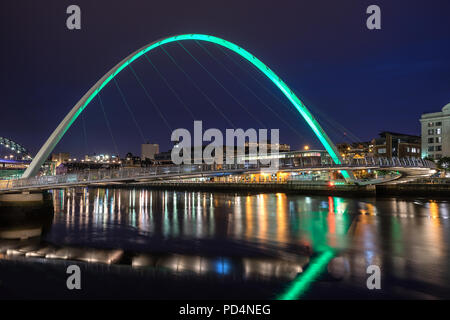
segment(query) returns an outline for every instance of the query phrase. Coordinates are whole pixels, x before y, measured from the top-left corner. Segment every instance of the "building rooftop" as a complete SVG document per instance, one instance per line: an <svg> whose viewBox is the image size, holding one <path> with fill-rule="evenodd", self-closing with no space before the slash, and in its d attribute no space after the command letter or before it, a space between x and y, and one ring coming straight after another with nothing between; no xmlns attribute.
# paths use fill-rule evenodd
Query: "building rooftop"
<svg viewBox="0 0 450 320"><path fill-rule="evenodd" d="M450 117L450 103L447 103L442 109L442 111L438 112L426 113L422 114L421 118L424 119L432 118L437 117L443 116L445 115L449 115Z"/></svg>
<svg viewBox="0 0 450 320"><path fill-rule="evenodd" d="M389 135L393 136L408 138L415 138L420 139L420 136L408 134L403 133L399 133L387 131L382 131L384 132L379 133L379 136L383 138L387 137L386 136L386 134L391 134Z"/></svg>

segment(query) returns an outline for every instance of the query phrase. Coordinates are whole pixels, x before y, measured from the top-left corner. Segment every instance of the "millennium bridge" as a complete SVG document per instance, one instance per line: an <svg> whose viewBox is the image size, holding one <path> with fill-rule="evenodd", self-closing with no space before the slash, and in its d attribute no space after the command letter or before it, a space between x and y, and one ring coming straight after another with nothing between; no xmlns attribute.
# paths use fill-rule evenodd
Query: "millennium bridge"
<svg viewBox="0 0 450 320"><path fill-rule="evenodd" d="M429 176L435 167L434 162L417 158L372 158L346 160L341 164L328 164L309 166L284 165L275 169L261 164L205 165L154 166L148 167L111 169L89 170L71 174L42 176L13 180L7 180L0 182L0 193L5 193L54 189L72 187L77 187L145 184L151 182L159 182L188 181L200 184L205 183L205 178L220 177L228 177L228 183L241 182L253 183L241 177L253 174L261 174L265 176L275 175L275 177L257 181L259 183L271 182L286 183L288 179L277 179L276 173L298 173L308 171L328 171L381 170L399 172L384 178L368 180L354 180L353 183L357 185L386 183L396 180L408 178L417 178Z"/></svg>
<svg viewBox="0 0 450 320"><path fill-rule="evenodd" d="M313 167L284 165L278 168L278 172L293 172L321 170L330 171L339 171L348 184L373 184L387 182L382 179L370 181L357 181L352 171L359 170L379 169L399 172L394 179L405 177L419 177L428 176L432 173L435 166L433 162L414 158L368 158L353 160L344 160L335 145L306 106L277 74L254 55L236 44L214 36L199 34L183 34L164 38L150 43L133 52L117 64L95 83L74 106L53 132L35 156L20 179L4 181L0 182L0 193L24 192L66 187L142 183L204 178L224 175L241 176L247 174L268 172L269 168L263 167L258 164L212 166L204 165L160 166L141 168L91 171L64 175L48 176L37 176L40 172L42 166L67 131L95 97L100 99L99 92L112 81L116 82L115 77L123 70L128 68L136 76L132 66L133 62L143 57L150 62L147 54L159 47L167 54L163 46L169 43L177 43L188 53L192 56L180 42L193 41L203 48L200 42L205 42L213 44L222 49L230 50L249 63L266 77L287 99L296 112L306 123L328 153L333 164L322 165ZM140 81L136 78L148 97L150 97ZM8 144L17 149L8 139ZM276 111L270 110L276 115ZM21 152L27 152L24 148Z"/></svg>

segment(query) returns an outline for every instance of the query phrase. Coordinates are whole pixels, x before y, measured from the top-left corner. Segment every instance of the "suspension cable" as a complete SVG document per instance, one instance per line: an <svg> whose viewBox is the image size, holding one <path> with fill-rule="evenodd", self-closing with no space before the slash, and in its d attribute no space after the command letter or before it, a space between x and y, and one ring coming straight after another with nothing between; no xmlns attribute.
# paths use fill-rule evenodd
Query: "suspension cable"
<svg viewBox="0 0 450 320"><path fill-rule="evenodd" d="M218 59L204 46L196 40L194 41L217 63L222 66L222 68L236 80L239 84L245 88L263 105L268 109L281 121L290 129L300 137L303 138L303 136L298 130L293 127L281 117L280 117L278 113L276 112L262 99L247 85L240 79L235 75L234 75L232 71L228 68Z"/></svg>
<svg viewBox="0 0 450 320"><path fill-rule="evenodd" d="M142 140L142 142L145 142L145 138L142 130L133 113L122 91L115 78L113 78L115 85L118 90L123 102L125 105L130 114L133 121L138 130Z"/></svg>
<svg viewBox="0 0 450 320"><path fill-rule="evenodd" d="M221 46L217 45L215 46L231 61L239 68L246 73L262 88L268 93L285 107L289 110L291 110L291 106L289 105L279 97L276 95L256 78L252 73L247 70L240 64L236 62L234 58L225 51ZM338 123L336 121L333 125L333 120L331 119L315 108L315 110L314 111L323 117L325 121L326 121L333 126L339 126L343 128L348 133L352 136L354 140L359 141L357 140L362 141L361 140L344 127ZM333 127L332 131L337 132ZM324 125L330 128L330 125Z"/></svg>
<svg viewBox="0 0 450 320"><path fill-rule="evenodd" d="M163 46L160 47L170 59L176 66L185 76L194 86L204 97L214 108L234 129L236 129L235 125L233 123L218 107L213 101L196 83L186 72L164 48Z"/></svg>
<svg viewBox="0 0 450 320"><path fill-rule="evenodd" d="M153 98L152 98L136 73L131 65L129 65L129 67L133 74L136 79L142 88L144 90L145 94L155 109L158 113L161 118L171 133L172 131L172 129L169 123L160 110L157 105Z"/></svg>
<svg viewBox="0 0 450 320"><path fill-rule="evenodd" d="M104 117L105 121L113 143L115 151L116 151L116 155L119 156L117 145L114 138L113 133L111 128L110 123L107 117L105 109L101 98L100 93L98 93L98 98Z"/></svg>
<svg viewBox="0 0 450 320"><path fill-rule="evenodd" d="M349 141L354 142L360 142L363 140L354 134L347 128L329 116L319 109L314 107L312 104L308 104L313 111L314 112L320 116L325 121L329 124L328 128L335 128L336 132L340 133L337 135L341 135L344 134ZM295 94L299 93L295 90L293 90Z"/></svg>
<svg viewBox="0 0 450 320"><path fill-rule="evenodd" d="M228 89L224 88L226 87L205 67L204 67L202 63L189 52L183 45L183 44L177 41L178 44L183 48L185 52L189 54L194 61L222 88L234 101L238 104L260 125L265 128L267 128L267 126L265 125L250 112Z"/></svg>
<svg viewBox="0 0 450 320"><path fill-rule="evenodd" d="M177 92L175 90L169 83L168 81L162 74L156 66L145 53L144 55L145 57L147 61L148 61L159 76L174 95L176 98L182 105L185 109L191 116L193 120L195 120L195 116L194 115L188 106L181 98Z"/></svg>
<svg viewBox="0 0 450 320"><path fill-rule="evenodd" d="M86 154L89 154L89 149L88 145L87 132L86 128L85 119L84 113L81 113L82 123L84 139L85 146L85 150Z"/></svg>

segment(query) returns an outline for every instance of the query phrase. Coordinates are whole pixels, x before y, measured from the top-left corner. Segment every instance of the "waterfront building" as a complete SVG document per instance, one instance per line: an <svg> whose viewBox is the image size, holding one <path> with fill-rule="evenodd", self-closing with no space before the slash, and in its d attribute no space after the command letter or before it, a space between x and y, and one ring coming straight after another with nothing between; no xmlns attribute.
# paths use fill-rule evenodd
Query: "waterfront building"
<svg viewBox="0 0 450 320"><path fill-rule="evenodd" d="M120 160L118 156L106 154L95 154L93 155L85 155L81 162L87 162L106 163L120 163ZM72 159L69 159L69 163L70 162L76 161L76 158Z"/></svg>
<svg viewBox="0 0 450 320"><path fill-rule="evenodd" d="M125 157L122 161L122 166L125 167L141 167L144 161L138 156L133 155L131 152L128 152Z"/></svg>
<svg viewBox="0 0 450 320"><path fill-rule="evenodd" d="M106 162L84 161L84 159L80 161L75 161L65 162L56 167L55 172L56 175L59 175L75 173L82 171L90 170L111 169L118 169L120 166L119 162Z"/></svg>
<svg viewBox="0 0 450 320"><path fill-rule="evenodd" d="M336 145L340 154L343 159L364 159L362 158L373 156L373 144L370 142L356 142L352 143L340 143Z"/></svg>
<svg viewBox="0 0 450 320"><path fill-rule="evenodd" d="M407 157L421 157L421 137L414 135L399 133L385 131L380 133L378 138L373 139L371 143L373 146L374 156L391 158L392 157L404 158Z"/></svg>
<svg viewBox="0 0 450 320"><path fill-rule="evenodd" d="M422 114L420 119L422 136L421 142L422 150L422 157L428 157L437 160L443 157L450 157L450 103L445 105L440 112L426 113Z"/></svg>
<svg viewBox="0 0 450 320"><path fill-rule="evenodd" d="M28 166L30 162L30 160L26 160L6 159L1 159L0 157L0 180L9 179L16 179L20 178L23 173Z"/></svg>
<svg viewBox="0 0 450 320"><path fill-rule="evenodd" d="M141 145L141 159L143 160L150 159L148 160L153 160L155 159L155 155L159 153L159 144L156 144L146 143Z"/></svg>
<svg viewBox="0 0 450 320"><path fill-rule="evenodd" d="M276 150L277 148L279 152L289 152L290 150L290 145L288 144L279 144L272 143L269 141L265 142L264 141L265 147L268 153L272 150ZM253 149L259 150L260 146L261 143L257 142L255 143L251 143L247 141L246 141L244 147L245 145L245 153L249 153L250 148L255 148Z"/></svg>
<svg viewBox="0 0 450 320"><path fill-rule="evenodd" d="M56 162L56 166L60 165L62 163L67 162L70 158L70 154L66 152L61 152L59 153L53 153L51 156L51 160L52 162Z"/></svg>
<svg viewBox="0 0 450 320"><path fill-rule="evenodd" d="M245 161L266 159L270 159L274 157L278 157L280 166L317 166L329 164L334 163L326 150L294 150L287 152L281 152L277 155L269 155L265 156L255 155L248 154L244 159Z"/></svg>
<svg viewBox="0 0 450 320"><path fill-rule="evenodd" d="M333 162L331 158L326 150L292 150L294 151L280 152L275 156L280 160L280 165L303 166L318 166L324 164L332 164ZM156 163L161 164L172 164L171 155L171 151L167 151L155 155L155 159ZM249 154L249 150L250 149L246 148L244 159L244 161L261 160L262 158L267 159L274 158L270 154L265 156ZM194 155L194 147L191 154ZM226 161L224 153L224 164Z"/></svg>

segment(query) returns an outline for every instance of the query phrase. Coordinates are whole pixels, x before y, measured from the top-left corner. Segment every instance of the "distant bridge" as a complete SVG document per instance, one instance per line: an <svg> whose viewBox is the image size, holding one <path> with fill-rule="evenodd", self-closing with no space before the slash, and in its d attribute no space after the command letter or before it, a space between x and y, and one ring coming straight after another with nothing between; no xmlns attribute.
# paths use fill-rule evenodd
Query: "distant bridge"
<svg viewBox="0 0 450 320"><path fill-rule="evenodd" d="M14 141L8 138L0 136L0 146L5 148L8 149L14 153L14 154L19 155L23 158L26 158L31 159L30 155L27 149L21 145Z"/></svg>
<svg viewBox="0 0 450 320"><path fill-rule="evenodd" d="M160 181L184 180L193 178L262 173L274 173L270 167L263 166L259 164L231 165L224 164L220 168L216 165L205 165L159 166L136 168L128 168L95 170L63 175L42 176L25 179L12 180L0 182L0 193L46 190L82 186L101 186L122 185ZM327 171L346 170L350 171L357 170L385 170L398 171L410 177L418 177L429 176L431 171L435 168L435 162L418 158L372 158L353 159L340 164L328 164L309 166L282 165L275 172ZM383 180L378 179L371 181L354 181L358 184L382 183Z"/></svg>

